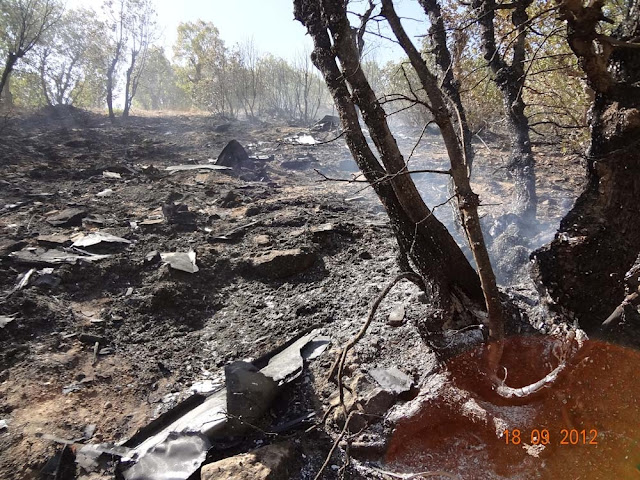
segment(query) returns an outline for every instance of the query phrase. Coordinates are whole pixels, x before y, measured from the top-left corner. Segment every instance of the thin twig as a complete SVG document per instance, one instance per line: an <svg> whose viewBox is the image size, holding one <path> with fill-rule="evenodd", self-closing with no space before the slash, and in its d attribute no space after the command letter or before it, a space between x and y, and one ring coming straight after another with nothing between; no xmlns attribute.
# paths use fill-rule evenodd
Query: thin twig
<svg viewBox="0 0 640 480"><path fill-rule="evenodd" d="M438 476L450 478L455 480L459 480L459 477L450 473L443 471L427 471L415 473L397 473L385 470L370 466L363 466L366 468L374 471L380 474L395 478L406 480L409 480L421 477L436 477Z"/></svg>
<svg viewBox="0 0 640 480"><path fill-rule="evenodd" d="M321 478L324 471L327 467L330 462L332 457L340 442L346 433L349 423L355 411L352 411L346 418L344 426L341 432L334 442L323 464L318 472L314 478L314 480L318 480Z"/></svg>

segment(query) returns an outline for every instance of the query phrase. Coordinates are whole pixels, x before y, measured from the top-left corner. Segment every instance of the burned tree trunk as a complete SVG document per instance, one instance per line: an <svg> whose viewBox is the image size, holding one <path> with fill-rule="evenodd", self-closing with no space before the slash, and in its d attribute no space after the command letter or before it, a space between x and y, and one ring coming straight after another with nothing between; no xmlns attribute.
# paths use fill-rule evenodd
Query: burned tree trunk
<svg viewBox="0 0 640 480"><path fill-rule="evenodd" d="M640 249L640 141L640 20L640 1L634 0L628 4L628 15L610 37L600 33L599 21L608 21L602 11L603 1L597 0L584 6L580 0L568 0L560 4L559 11L567 23L569 44L576 55L591 87L596 93L590 116L591 143L587 154L588 180L586 188L562 222L559 231L552 243L534 252L536 280L542 293L546 294L551 307L564 316L577 319L583 328L594 331L625 298L623 276L634 262Z"/></svg>
<svg viewBox="0 0 640 480"><path fill-rule="evenodd" d="M5 93L5 89L8 91L9 78L17 61L19 57L15 54L10 52L8 54L2 74L0 78L0 100L3 100L7 105L11 105L13 101L9 101L11 98L11 96Z"/></svg>
<svg viewBox="0 0 640 480"><path fill-rule="evenodd" d="M458 90L451 77L446 76L439 82L405 32L391 0L382 0L381 15L387 19L396 38L408 57L430 102L430 109L440 129L451 165L451 173L463 227L474 259L477 266L488 316L489 331L491 339L501 339L504 333L504 315L495 276L481 228L477 208L480 204L478 196L472 191L469 178L472 154L470 144L465 138L465 126L462 120L464 111L460 103ZM427 14L437 21L442 16L437 0L429 0L421 2ZM447 49L445 35L435 38L436 46L441 49ZM455 126L454 117L459 128L457 133ZM445 93L448 89L449 97Z"/></svg>
<svg viewBox="0 0 640 480"><path fill-rule="evenodd" d="M456 183L456 194L460 203L466 232L480 273L480 279L452 237L425 204L410 176L406 163L387 124L386 115L361 68L357 44L348 20L345 4L326 0L295 0L295 16L307 29L314 41L313 62L323 75L338 109L343 125L348 146L360 168L379 196L388 213L401 249L407 252L421 275L436 288L441 304L448 308L452 297L462 294L476 304L485 304L488 311L490 335L494 338L501 338L503 331L503 316L497 288L482 236L477 214L478 199L469 186L467 165L464 160L464 139L459 139L446 104L445 95L423 61L412 65L429 77L427 92L432 103L431 108L441 129L451 160L451 173ZM356 105L360 110L380 157L382 166L368 145L359 124ZM404 32L393 27L395 22L400 23L390 2L383 2L383 14L389 21L397 37Z"/></svg>
<svg viewBox="0 0 640 480"><path fill-rule="evenodd" d="M481 31L481 46L487 63L494 75L494 81L502 94L511 145L511 150L508 169L514 180L514 196L513 213L519 216L524 223L530 223L536 219L537 199L535 181L534 162L529 133L529 122L524 110L526 106L522 94L526 78L525 65L525 52L526 27L529 20L527 9L533 0L519 0L510 4L513 9L512 22L517 36L513 44L512 60L510 64L505 61L496 43L494 23L497 6L495 0L474 0L472 5L477 15Z"/></svg>
<svg viewBox="0 0 640 480"><path fill-rule="evenodd" d="M451 236L424 203L411 178L406 173L406 165L387 124L384 112L360 68L358 51L343 8L339 5L328 6L328 13L322 2L314 0L295 0L295 16L307 29L314 41L312 60L323 75L335 102L344 128L347 144L359 167L378 195L388 214L401 250L407 252L421 275L431 283L444 308L448 308L451 294L462 293L476 303L482 302L482 293L478 277ZM368 145L359 122L356 105L360 108L364 119L370 129L372 139L380 152L382 166ZM332 17L331 31L335 44L332 48L332 40L326 27L326 19L331 13L338 14ZM346 72L342 71L338 65L337 50L341 64Z"/></svg>

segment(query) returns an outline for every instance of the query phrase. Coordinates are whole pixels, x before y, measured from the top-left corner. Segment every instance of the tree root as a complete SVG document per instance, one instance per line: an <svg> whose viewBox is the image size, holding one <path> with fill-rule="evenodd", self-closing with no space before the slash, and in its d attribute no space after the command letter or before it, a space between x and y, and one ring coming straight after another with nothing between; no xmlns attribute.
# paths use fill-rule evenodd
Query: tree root
<svg viewBox="0 0 640 480"><path fill-rule="evenodd" d="M640 286L636 291L627 296L621 303L609 316L600 326L600 331L605 332L611 328L619 323L624 318L625 308L628 306L638 306L640 303Z"/></svg>
<svg viewBox="0 0 640 480"><path fill-rule="evenodd" d="M496 394L503 398L508 399L518 398L519 399L525 399L534 395L544 388L552 385L558 378L561 373L566 369L570 362L579 353L588 337L585 332L577 328L568 332L566 338L562 340L562 344L558 353L554 353L560 362L558 366L543 378L529 385L519 388L510 387L492 371L490 378L493 384L493 388Z"/></svg>

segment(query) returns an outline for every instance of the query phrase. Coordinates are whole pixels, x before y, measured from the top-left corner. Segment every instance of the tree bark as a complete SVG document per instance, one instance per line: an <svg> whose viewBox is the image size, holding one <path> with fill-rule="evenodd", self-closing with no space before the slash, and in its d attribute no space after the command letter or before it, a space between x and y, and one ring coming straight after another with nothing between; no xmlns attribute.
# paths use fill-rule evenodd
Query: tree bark
<svg viewBox="0 0 640 480"><path fill-rule="evenodd" d="M494 75L494 80L502 95L511 145L511 149L508 170L514 179L514 195L513 212L526 224L535 221L537 206L537 198L535 181L534 162L530 139L528 118L525 113L525 103L522 96L524 84L526 80L525 63L525 52L526 26L529 19L527 9L533 0L518 0L513 3L512 23L517 33L516 39L513 43L512 59L510 64L505 61L496 44L494 23L495 19L496 4L495 0L474 0L472 5L477 14L479 24L481 28L481 46L487 63Z"/></svg>
<svg viewBox="0 0 640 480"><path fill-rule="evenodd" d="M122 115L125 119L129 116L130 109L132 101L134 95L132 81L132 76L135 65L137 54L136 52L132 52L130 65L126 72L125 95L125 103Z"/></svg>
<svg viewBox="0 0 640 480"><path fill-rule="evenodd" d="M567 0L560 5L559 13L567 22L569 43L587 77L587 81L596 94L590 113L591 144L587 153L588 181L586 188L562 222L552 243L534 252L535 278L541 293L545 295L551 308L565 317L576 319L584 329L593 332L625 298L624 275L634 263L640 248L640 140L640 45L637 40L640 33L640 2L636 0L629 4L631 13L610 38L598 33L597 24L605 18L602 12L603 1L597 0L584 7L580 0Z"/></svg>
<svg viewBox="0 0 640 480"><path fill-rule="evenodd" d="M116 55L112 61L107 71L106 99L108 108L109 118L113 122L115 118L113 107L113 98L114 78L116 66L118 62L119 58L119 50L118 48Z"/></svg>
<svg viewBox="0 0 640 480"><path fill-rule="evenodd" d="M452 296L462 294L477 304L484 303L479 278L450 234L426 206L409 175L405 174L406 164L389 129L384 111L377 100L360 67L358 50L343 6L330 1L304 0L295 0L295 17L306 27L314 42L312 61L321 72L333 97L345 131L346 142L357 164L378 195L388 215L401 250L407 252L421 276L426 279L433 288L442 307L449 309ZM360 126L356 106L360 109L363 118L368 127L373 141L380 155L382 166L369 146Z"/></svg>
<svg viewBox="0 0 640 480"><path fill-rule="evenodd" d="M0 100L2 100L4 91L8 84L9 78L18 59L18 57L16 54L9 52L6 60L4 69L0 78ZM5 94L4 97L10 100L11 96ZM7 104L11 105L12 101Z"/></svg>

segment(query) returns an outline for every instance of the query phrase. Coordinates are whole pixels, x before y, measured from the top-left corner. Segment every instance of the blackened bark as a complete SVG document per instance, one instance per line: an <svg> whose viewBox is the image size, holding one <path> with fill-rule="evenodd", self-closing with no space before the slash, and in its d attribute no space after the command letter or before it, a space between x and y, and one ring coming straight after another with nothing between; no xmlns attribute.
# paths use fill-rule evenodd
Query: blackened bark
<svg viewBox="0 0 640 480"><path fill-rule="evenodd" d="M134 86L132 83L132 77L137 55L137 52L132 52L130 65L126 72L125 93L125 103L122 116L126 119L129 115L130 109L133 98L135 92L133 90Z"/></svg>
<svg viewBox="0 0 640 480"><path fill-rule="evenodd" d="M451 165L451 169L456 197L464 231L477 266L488 316L489 335L492 340L500 340L504 334L504 314L494 272L490 260L482 232L477 209L480 203L477 195L472 191L469 180L470 168L469 160L471 153L466 150L465 134L461 121L463 110L454 103L448 102L446 94L420 54L407 35L394 8L392 0L382 0L381 15L386 18L397 40L409 58L411 64L414 69L429 100L434 120L439 126ZM491 356L492 368L497 368L499 353ZM430 0L437 7L434 11L441 15L437 0ZM450 88L457 89L454 83L450 82ZM446 37L441 47L446 49ZM455 129L454 117L460 130ZM449 111L449 104L453 111Z"/></svg>
<svg viewBox="0 0 640 480"><path fill-rule="evenodd" d="M2 100L4 91L8 83L8 80L18 59L18 57L16 54L9 52L7 58L5 62L5 66L1 77L0 78L0 100ZM9 98L9 95L5 95L6 98Z"/></svg>
<svg viewBox="0 0 640 480"><path fill-rule="evenodd" d="M474 0L472 6L476 12L481 30L481 45L484 53L484 57L493 73L495 83L502 94L511 145L508 169L514 180L514 200L513 211L526 223L531 223L536 218L537 200L535 181L534 160L531 145L528 118L525 113L526 105L522 96L526 75L524 66L525 52L526 26L529 20L527 9L533 0L518 0L513 3L512 23L518 36L513 43L513 51L511 63L506 62L496 44L494 23L496 7L495 0Z"/></svg>
<svg viewBox="0 0 640 480"><path fill-rule="evenodd" d="M406 165L386 122L385 114L360 67L358 49L343 6L334 2L318 0L295 0L295 17L306 27L314 42L312 61L321 72L333 97L344 127L347 144L360 169L373 186L388 214L401 250L407 252L420 274L433 286L443 307L448 309L452 296L462 293L475 303L481 304L483 300L481 286L477 275L454 240L445 228L425 205L409 175L403 174L406 169ZM359 123L356 105L360 108L383 165L378 160L367 143ZM343 71L338 65L338 58Z"/></svg>
<svg viewBox="0 0 640 480"><path fill-rule="evenodd" d="M435 0L419 0L420 4L430 20L431 25L428 31L436 62L441 72L442 78L441 82L443 90L448 97L451 104L455 106L460 115L460 124L458 127L463 133L466 158L469 170L471 170L474 153L471 140L472 136L466 116L465 110L463 106L459 90L459 83L454 77L454 68L452 57L447 44L447 37L444 21L439 3ZM457 120L457 115L452 111L453 117Z"/></svg>
<svg viewBox="0 0 640 480"><path fill-rule="evenodd" d="M115 117L113 106L113 99L114 79L115 71L117 64L119 60L119 49L118 47L116 54L109 67L107 71L106 98L108 109L109 117L113 123Z"/></svg>
<svg viewBox="0 0 640 480"><path fill-rule="evenodd" d="M597 30L597 24L604 19L601 2L596 0L585 7L578 0L569 0L561 4L560 13L567 22L569 43L596 94L590 114L591 141L587 156L588 168L588 182L586 188L562 222L553 242L534 253L535 265L535 278L542 293L546 294L551 307L563 316L577 319L583 328L594 331L625 298L623 276L634 262L640 248L640 165L640 46L637 42L640 31L640 1L633 1L629 9L637 15L630 15L611 37L603 37Z"/></svg>

